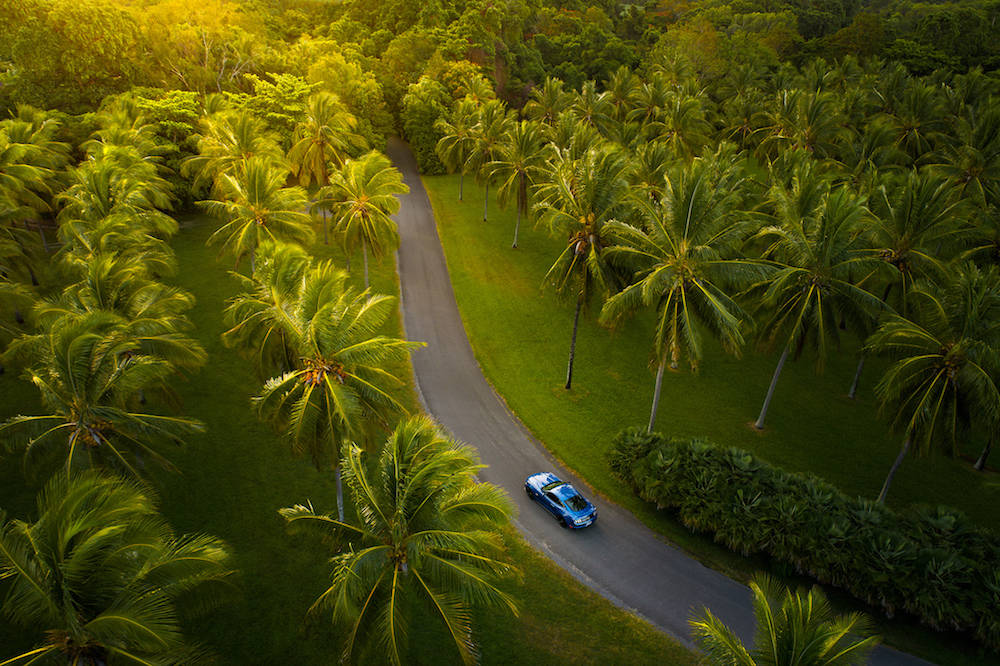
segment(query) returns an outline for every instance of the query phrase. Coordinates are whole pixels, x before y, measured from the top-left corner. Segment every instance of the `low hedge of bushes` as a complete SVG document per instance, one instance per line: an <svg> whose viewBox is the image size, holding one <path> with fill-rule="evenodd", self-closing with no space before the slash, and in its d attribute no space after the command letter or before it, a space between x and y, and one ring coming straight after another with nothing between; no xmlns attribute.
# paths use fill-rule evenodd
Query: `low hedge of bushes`
<svg viewBox="0 0 1000 666"><path fill-rule="evenodd" d="M944 507L929 507L898 513L870 500L847 496L814 476L789 473L758 460L748 452L734 448L722 448L700 439L667 438L633 429L618 433L608 457L613 471L632 486L643 499L675 511L687 527L712 534L717 541L745 555L764 553L819 581L840 587L864 602L884 610L890 616L904 610L931 627L969 632L990 649L1000 650L1000 537L973 524L963 513Z"/></svg>

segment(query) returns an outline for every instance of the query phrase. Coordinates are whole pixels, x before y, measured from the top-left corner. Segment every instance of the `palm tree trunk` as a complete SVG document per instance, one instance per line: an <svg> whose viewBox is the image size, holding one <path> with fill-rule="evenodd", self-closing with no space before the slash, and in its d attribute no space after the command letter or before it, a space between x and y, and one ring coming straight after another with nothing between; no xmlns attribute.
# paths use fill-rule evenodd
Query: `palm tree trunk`
<svg viewBox="0 0 1000 666"><path fill-rule="evenodd" d="M340 464L335 469L336 498L338 510L339 521L344 522L344 506L342 482Z"/></svg>
<svg viewBox="0 0 1000 666"><path fill-rule="evenodd" d="M48 254L49 252L49 247L44 231L41 224L39 220L35 220L35 224L41 240L45 253Z"/></svg>
<svg viewBox="0 0 1000 666"><path fill-rule="evenodd" d="M459 198L459 202L463 201L464 178L464 169L460 171L460 183Z"/></svg>
<svg viewBox="0 0 1000 666"><path fill-rule="evenodd" d="M862 351L850 389L847 397L854 400L856 396L856 392L861 374L863 369L866 358L866 354Z"/></svg>
<svg viewBox="0 0 1000 666"><path fill-rule="evenodd" d="M987 443L976 462L974 465L974 469L978 471L983 471L985 468L987 460L991 451L993 440L991 437L987 442Z"/></svg>
<svg viewBox="0 0 1000 666"><path fill-rule="evenodd" d="M579 318L583 302L582 293L578 298L575 311L574 320L569 357L565 389L569 390L571 387L574 360Z"/></svg>
<svg viewBox="0 0 1000 666"><path fill-rule="evenodd" d="M368 289L369 287L369 272L367 250L367 241L362 241L363 264L364 266L364 280L365 288Z"/></svg>
<svg viewBox="0 0 1000 666"><path fill-rule="evenodd" d="M908 436L905 440L902 447L891 468L886 478L883 486L877 500L880 504L884 502L895 473L905 457L911 444L911 438Z"/></svg>
<svg viewBox="0 0 1000 666"><path fill-rule="evenodd" d="M485 223L487 220L488 200L489 180L487 179L486 183L484 201L484 209L483 222Z"/></svg>
<svg viewBox="0 0 1000 666"><path fill-rule="evenodd" d="M665 365L662 359L659 364L656 376L654 392L650 418L647 430L650 434L653 430L657 414L659 399L660 401L662 381Z"/></svg>
<svg viewBox="0 0 1000 666"><path fill-rule="evenodd" d="M250 253L250 263L251 275L255 274L255 254L256 250L252 249Z"/></svg>
<svg viewBox="0 0 1000 666"><path fill-rule="evenodd" d="M861 354L854 378L848 394L849 399L855 399L857 388L866 357L866 352L862 349ZM882 303L885 305L894 285L890 283L883 292ZM875 326L877 329L881 316L881 311L875 321Z"/></svg>
<svg viewBox="0 0 1000 666"><path fill-rule="evenodd" d="M521 209L522 208L518 207L516 224L514 233L514 237L512 245L512 248L516 249L518 246L518 236L519 226L521 219Z"/></svg>
<svg viewBox="0 0 1000 666"><path fill-rule="evenodd" d="M790 348L786 345L780 357L763 404L762 409L757 420L754 424L754 427L759 430L763 429L767 412L776 387L777 382L787 358Z"/></svg>

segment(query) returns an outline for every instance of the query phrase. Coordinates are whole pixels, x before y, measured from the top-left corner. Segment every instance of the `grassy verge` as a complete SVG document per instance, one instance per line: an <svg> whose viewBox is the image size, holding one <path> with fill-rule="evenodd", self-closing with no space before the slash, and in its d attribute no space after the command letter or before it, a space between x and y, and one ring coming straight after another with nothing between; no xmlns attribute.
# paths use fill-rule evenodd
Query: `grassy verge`
<svg viewBox="0 0 1000 666"><path fill-rule="evenodd" d="M184 413L206 422L207 433L189 439L187 446L172 457L183 473L156 477L164 513L178 532L206 532L222 537L232 546L240 573L241 591L238 602L221 608L187 628L191 635L211 647L226 664L317 664L337 661L337 637L323 620L307 626L304 613L328 581L327 554L313 543L288 537L276 509L309 499L320 510L335 510L335 497L332 474L318 472L305 460L292 458L271 431L256 420L249 399L260 387L248 362L220 343L224 302L237 291L238 283L227 273L231 266L204 245L214 225L197 218L189 221L174 241L181 271L172 281L196 295L197 304L190 314L198 337L209 353L209 363L196 375L178 386ZM571 655L573 662L626 663L694 663L690 654L640 620L613 607L523 544L511 533L511 551L525 577L508 582L508 591L523 601L520 617L482 616L476 625L484 663L564 663L564 655ZM0 504L10 515L33 519L33 500L39 484L25 481L17 458L5 458L0 466ZM10 372L0 377L0 419L19 413L38 413L37 390ZM421 663L456 663L454 649L414 626L411 631ZM27 647L38 639L0 620L0 659L20 647ZM384 293L399 294L393 260L372 264L372 288ZM341 260L335 247L318 244L312 250L317 257ZM411 410L418 409L411 382L400 390L400 397ZM396 369L400 376L409 378L412 372L408 365ZM398 315L388 326L397 333L401 328Z"/></svg>
<svg viewBox="0 0 1000 666"><path fill-rule="evenodd" d="M592 312L581 321L572 391L563 390L573 313L570 303L562 303L542 287L545 272L560 250L560 243L523 224L518 250L510 250L514 213L491 208L489 223L482 223L482 190L467 182L464 202L458 202L458 177L425 177L464 323L483 372L522 420L552 452L582 475L599 492L633 511L640 519L709 564L741 579L767 563L738 557L645 504L611 474L604 458L612 436L625 426L647 424L654 377L649 362L651 319L640 316L614 332L599 327ZM850 493L875 498L900 444L878 415L871 390L884 366L869 361L856 401L845 397L857 362L857 343L845 338L844 347L829 357L823 374L816 374L814 360L806 357L785 366L763 433L751 429L772 375L778 354L748 351L739 360L711 347L697 375L686 369L666 375L656 428L669 435L704 435L719 444L742 447L785 469L816 474ZM961 509L986 527L1000 528L1000 486L996 474L977 474L966 461L934 455L906 460L896 477L888 502L898 508L921 502L946 504ZM882 627L891 641L946 663L979 663L975 655L954 653L941 644L958 643L899 622Z"/></svg>

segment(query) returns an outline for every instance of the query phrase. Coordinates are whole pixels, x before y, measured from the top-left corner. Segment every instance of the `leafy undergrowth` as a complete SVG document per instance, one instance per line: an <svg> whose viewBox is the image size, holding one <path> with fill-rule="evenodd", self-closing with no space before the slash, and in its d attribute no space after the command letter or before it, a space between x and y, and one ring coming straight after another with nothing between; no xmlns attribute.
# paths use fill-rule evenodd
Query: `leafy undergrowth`
<svg viewBox="0 0 1000 666"><path fill-rule="evenodd" d="M628 425L646 426L655 376L649 365L652 332L650 316L640 316L613 332L598 326L594 310L581 320L572 390L563 389L573 314L571 302L562 302L543 286L543 276L560 250L560 243L523 222L517 250L511 249L515 213L497 209L492 201L488 223L482 223L483 190L466 181L464 202L458 202L458 176L425 177L459 306L474 352L486 376L529 429L559 458L583 476L595 490L633 511L640 519L708 564L743 580L767 562L760 559L746 560L683 527L670 516L641 501L612 474L604 457L614 435ZM738 446L786 470L815 473L849 494L875 498L901 443L878 414L872 389L885 366L875 358L868 361L856 401L845 397L857 363L858 342L846 334L842 349L832 352L821 374L809 354L786 365L762 433L750 427L759 412L778 354L748 349L737 359L710 345L698 374L687 368L665 375L656 429L670 436L703 436L723 446ZM924 458L908 458L899 470L888 498L891 506L899 508L917 503L944 504L962 510L983 526L1000 529L1000 481L995 473L977 474L968 461L934 454ZM975 656L949 651L953 641L898 621L882 626L890 641L944 663L980 663Z"/></svg>
<svg viewBox="0 0 1000 666"><path fill-rule="evenodd" d="M335 511L335 492L332 473L316 471L306 459L294 459L271 430L257 421L249 399L261 386L248 361L221 344L223 304L239 287L228 272L233 266L204 245L215 224L200 217L188 220L173 242L181 269L170 281L194 293L198 304L189 314L209 358L207 365L178 387L183 413L206 422L207 432L193 437L171 457L183 473L155 475L163 512L178 532L206 532L223 538L233 549L241 587L239 602L218 609L188 626L188 632L219 655L221 664L318 664L335 662L339 654L336 637L326 618L307 624L305 611L329 582L328 553L311 541L289 538L276 509L308 500L320 511ZM519 581L510 580L507 588L523 603L520 617L480 616L476 626L484 663L565 663L564 654L574 663L693 663L691 654L643 622L598 597L511 535L511 553L526 575ZM0 465L0 505L10 516L34 519L34 496L41 482L26 481L18 459L5 456ZM0 419L19 413L40 413L36 390L11 371L0 377ZM411 631L419 662L437 664L458 662L457 653L442 636L414 627ZM372 288L384 293L399 294L393 259L372 264ZM0 658L39 639L0 621ZM318 243L311 250L319 258L333 258L343 265L338 249ZM411 411L419 408L409 380L399 396ZM398 376L410 379L412 371L407 364L396 369ZM401 331L398 314L389 324L392 333ZM360 289L360 265L353 272Z"/></svg>

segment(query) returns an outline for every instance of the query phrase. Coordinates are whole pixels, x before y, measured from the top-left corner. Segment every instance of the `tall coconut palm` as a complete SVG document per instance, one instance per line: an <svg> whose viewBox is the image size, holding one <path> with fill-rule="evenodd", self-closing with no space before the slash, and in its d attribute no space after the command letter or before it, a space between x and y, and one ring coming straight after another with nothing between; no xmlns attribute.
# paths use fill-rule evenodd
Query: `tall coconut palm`
<svg viewBox="0 0 1000 666"><path fill-rule="evenodd" d="M88 272L91 263L103 256L113 256L144 268L146 276L152 278L175 274L176 259L170 245L163 239L153 234L139 221L129 214L114 214L93 222L82 220L66 220L60 224L58 234L62 247L56 256L59 261L70 273L78 275Z"/></svg>
<svg viewBox="0 0 1000 666"><path fill-rule="evenodd" d="M837 615L821 590L817 586L807 591L786 589L767 575L757 575L751 582L756 628L753 646L748 649L737 636L706 608L698 618L690 622L695 640L705 653L710 664L722 666L844 666L865 664L870 653L881 640L872 633L870 620L858 613Z"/></svg>
<svg viewBox="0 0 1000 666"><path fill-rule="evenodd" d="M0 578L10 581L2 611L10 620L38 638L37 647L18 655L0 655L4 664L57 663L90 666L119 663L152 664L201 663L208 654L183 636L181 618L206 612L231 595L231 560L225 543L208 535L175 535L157 510L150 490L130 482L89 472L69 479L57 474L38 497L38 518L35 523L9 519L0 511Z"/></svg>
<svg viewBox="0 0 1000 666"><path fill-rule="evenodd" d="M326 92L319 92L307 99L305 119L297 125L291 147L286 156L299 185L308 189L314 182L321 187L329 183L330 165L341 168L351 151L366 148L366 141L357 132L357 118L347 110L336 95ZM324 243L328 243L328 233L326 223L326 210L322 208L323 216L323 233Z"/></svg>
<svg viewBox="0 0 1000 666"><path fill-rule="evenodd" d="M613 123L613 118L615 110L608 92L598 92L595 81L586 81L582 86L580 91L573 98L568 110L573 114L577 121L591 127L604 134Z"/></svg>
<svg viewBox="0 0 1000 666"><path fill-rule="evenodd" d="M915 165L930 158L938 144L944 140L947 127L943 106L944 101L939 86L918 81L910 81L900 98L896 100L891 111L885 117L895 136L895 145L907 156L909 164Z"/></svg>
<svg viewBox="0 0 1000 666"><path fill-rule="evenodd" d="M486 167L501 181L497 191L498 202L505 207L513 197L517 213L512 248L517 248L519 228L522 216L529 212L530 197L533 184L540 175L544 161L541 132L538 125L532 121L522 121L512 124L498 150L496 159Z"/></svg>
<svg viewBox="0 0 1000 666"><path fill-rule="evenodd" d="M648 431L654 428L665 365L676 368L684 356L695 370L703 356L703 336L706 331L732 353L738 353L743 344L748 318L733 298L734 293L763 278L766 268L759 262L735 258L737 247L745 237L743 222L737 216L739 199L740 177L733 168L715 177L712 166L699 159L690 166L675 168L665 180L665 192L661 200L652 203L645 195L637 198L642 223L636 226L616 221L608 222L607 231L615 243L604 251L609 261L623 265L635 273L634 282L605 302L601 315L603 323L614 323L642 308L656 308L656 319L653 340L653 359L657 372Z"/></svg>
<svg viewBox="0 0 1000 666"><path fill-rule="evenodd" d="M162 451L165 446L178 444L184 435L203 430L201 423L192 419L141 412L136 407L141 391L167 391L175 368L164 359L142 354L135 340L121 332L121 318L106 311L57 320L43 333L21 338L12 345L5 358L15 356L28 362L27 376L38 389L48 414L36 416L15 416L0 425L0 437L15 449L22 450L28 463L41 459L54 462L60 460L68 477L75 468L97 466L118 469L138 477L146 458L172 469Z"/></svg>
<svg viewBox="0 0 1000 666"><path fill-rule="evenodd" d="M45 200L41 198L38 193L47 189L47 180L53 171L39 163L41 157L39 147L11 139L11 128L0 125L0 195L7 199L10 206L26 206L30 209L42 210L46 208Z"/></svg>
<svg viewBox="0 0 1000 666"><path fill-rule="evenodd" d="M821 369L830 345L839 341L841 322L849 322L858 330L865 331L865 325L885 304L856 283L880 269L882 261L864 252L859 240L861 225L867 218L867 212L860 200L844 187L832 187L827 179L816 174L809 160L800 164L787 185L779 183L772 189L775 223L764 227L755 237L768 242L763 257L775 262L777 267L773 275L753 288L760 293L759 312L765 317L760 326L770 344L780 339L783 349L755 427L761 430L781 372L791 349L797 357L810 340L817 350L817 367Z"/></svg>
<svg viewBox="0 0 1000 666"><path fill-rule="evenodd" d="M346 285L347 275L327 263L319 266L305 276L294 315L299 336L294 341L296 363L293 369L269 380L254 401L261 417L282 429L284 438L295 453L309 455L317 468L327 465L337 466L341 457L343 442L351 440L371 440L374 429L389 427L392 418L407 412L392 393L401 383L389 370L390 364L401 361L414 349L423 345L378 333L392 312L394 299L388 296L355 291ZM338 505L342 511L343 503L338 498Z"/></svg>
<svg viewBox="0 0 1000 666"><path fill-rule="evenodd" d="M762 130L763 139L759 150L774 157L784 150L805 150L820 158L836 156L847 137L841 112L834 94L829 92L813 92L807 93L797 89L785 89L780 92L773 111L769 112L767 124Z"/></svg>
<svg viewBox="0 0 1000 666"><path fill-rule="evenodd" d="M545 125L553 125L561 114L567 110L572 100L572 95L564 90L562 80L547 76L541 87L533 90L530 98L525 105L524 113L527 118L539 121Z"/></svg>
<svg viewBox="0 0 1000 666"><path fill-rule="evenodd" d="M678 91L670 94L666 101L666 105L661 109L658 120L648 124L646 131L657 140L669 145L675 155L684 159L690 159L701 151L702 147L708 143L712 128L706 119L705 106L702 96L686 95Z"/></svg>
<svg viewBox="0 0 1000 666"><path fill-rule="evenodd" d="M265 157L251 157L237 174L223 174L220 189L226 200L210 200L198 202L209 213L224 220L224 224L209 238L209 242L221 244L223 250L234 256L238 265L243 256L249 255L251 272L254 270L257 247L266 240L308 243L313 239L309 215L303 212L307 205L307 197L301 187L285 187L288 171Z"/></svg>
<svg viewBox="0 0 1000 666"><path fill-rule="evenodd" d="M398 228L390 216L399 211L400 203L396 195L409 192L408 186L403 182L401 174L383 153L372 151L360 158L348 161L339 173L334 175L329 186L321 190L319 204L333 209L335 218L335 231L340 234L349 257L360 246L363 258L365 288L369 286L368 254L369 248L377 260L387 251L397 249L399 242Z"/></svg>
<svg viewBox="0 0 1000 666"><path fill-rule="evenodd" d="M570 295L576 302L565 387L568 391L571 387L580 312L595 293L603 296L616 289L620 279L606 260L604 249L612 242L608 232L608 223L623 211L628 189L623 158L615 150L589 150L580 160L573 159L568 151L558 151L549 163L550 177L538 185L536 210L540 213L540 221L553 236L565 239L566 245L545 275L545 283L551 285L557 293Z"/></svg>
<svg viewBox="0 0 1000 666"><path fill-rule="evenodd" d="M868 340L867 349L873 353L890 355L896 359L876 387L876 393L883 408L892 414L895 425L903 431L904 442L881 490L878 501L884 501L896 471L911 448L923 454L936 445L954 451L959 433L984 432L990 444L1000 429L1000 392L996 383L1000 374L1000 271L995 266L984 270L967 262L951 272L951 278L940 284L921 282L910 291L912 320L895 315L883 323Z"/></svg>
<svg viewBox="0 0 1000 666"><path fill-rule="evenodd" d="M988 106L971 118L964 114L957 119L955 130L955 140L941 142L940 155L936 160L935 169L954 183L960 189L961 193L979 207L1000 206L1000 110Z"/></svg>
<svg viewBox="0 0 1000 666"><path fill-rule="evenodd" d="M642 143L628 161L628 179L631 186L651 202L659 201L664 194L666 183L666 175L672 164L674 156L667 144L659 141Z"/></svg>
<svg viewBox="0 0 1000 666"><path fill-rule="evenodd" d="M170 184L158 175L156 165L144 161L136 154L131 154L128 158L91 160L83 163L71 172L72 184L55 198L63 207L59 214L60 223L73 223L89 227L108 217L119 216L127 218L132 226L138 227L147 233L163 237L176 233L177 225L175 220L161 211L171 207Z"/></svg>
<svg viewBox="0 0 1000 666"><path fill-rule="evenodd" d="M466 160L467 168L476 174L477 180L485 184L483 222L487 221L489 193L489 186L492 175L489 166L496 158L500 147L512 121L502 101L492 100L480 108L477 121L472 130L472 144Z"/></svg>
<svg viewBox="0 0 1000 666"><path fill-rule="evenodd" d="M627 67L622 65L615 71L607 81L605 85L611 104L614 109L613 117L616 122L620 123L626 120L633 107L633 102L637 88L640 84L640 78Z"/></svg>
<svg viewBox="0 0 1000 666"><path fill-rule="evenodd" d="M470 615L472 607L517 611L514 600L498 587L499 579L516 571L505 557L500 528L508 523L514 508L503 489L474 479L481 467L473 450L447 437L427 417L415 417L399 425L387 440L373 469L358 446L346 451L342 466L359 517L349 522L316 512L309 503L279 510L291 530L311 529L352 543L332 557L332 582L311 607L309 612L330 614L335 625L343 628L345 661L365 646L374 645L372 659L397 664L406 663L407 634L429 620L441 625L465 664L476 663L476 654Z"/></svg>
<svg viewBox="0 0 1000 666"><path fill-rule="evenodd" d="M205 363L206 353L199 342L185 334L194 327L184 314L194 306L194 296L179 288L165 285L150 278L143 258L126 255L96 255L85 267L78 281L66 287L58 299L40 302L36 310L36 318L42 327L53 326L58 319L61 324L97 312L106 312L119 317L118 335L131 340L136 347L134 353L153 356L165 360L178 370L194 370Z"/></svg>
<svg viewBox="0 0 1000 666"><path fill-rule="evenodd" d="M478 118L478 106L470 99L466 98L457 102L449 117L438 120L435 127L442 135L435 147L437 155L441 161L450 172L459 171L460 175L459 201L463 201L464 177L468 168L467 161L468 156L472 149L474 141L474 128Z"/></svg>
<svg viewBox="0 0 1000 666"><path fill-rule="evenodd" d="M296 342L302 335L302 322L298 312L305 282L322 278L338 285L339 281L331 277L332 269L325 264L312 271L311 256L299 245L267 242L261 245L256 269L252 277L237 275L244 290L228 301L225 313L226 324L231 327L221 336L225 345L237 348L255 360L255 367L260 377L266 378L287 372L297 365Z"/></svg>
<svg viewBox="0 0 1000 666"><path fill-rule="evenodd" d="M215 188L224 187L222 178L226 175L238 177L250 159L256 157L281 163L284 157L277 136L267 130L265 124L248 112L223 111L201 119L204 130L198 141L199 154L187 159L182 166L182 174L195 174L195 184L208 180Z"/></svg>
<svg viewBox="0 0 1000 666"><path fill-rule="evenodd" d="M880 298L888 303L894 288L898 296L899 312L906 314L907 295L915 280L926 277L940 277L945 269L941 256L943 250L955 248L966 231L955 221L961 214L960 204L950 184L942 178L928 173L909 172L905 179L888 183L877 191L872 199L871 209L874 216L869 238L870 251L891 266L890 278ZM854 398L865 358L863 354L847 397Z"/></svg>

